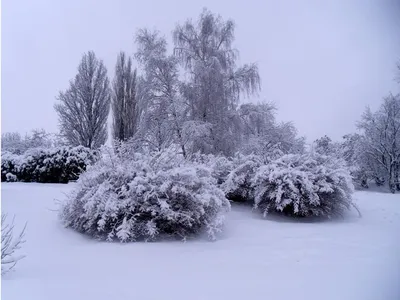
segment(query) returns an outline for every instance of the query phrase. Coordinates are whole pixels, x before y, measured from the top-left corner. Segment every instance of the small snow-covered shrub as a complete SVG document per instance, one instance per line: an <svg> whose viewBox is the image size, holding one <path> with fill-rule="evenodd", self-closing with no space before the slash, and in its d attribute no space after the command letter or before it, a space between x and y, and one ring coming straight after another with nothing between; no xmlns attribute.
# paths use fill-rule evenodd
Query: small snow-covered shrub
<svg viewBox="0 0 400 300"><path fill-rule="evenodd" d="M252 184L255 189L255 207L261 209L264 215L271 211L282 212L285 214L295 216L319 216L330 217L343 215L344 211L349 209L354 205L352 201L353 186L350 174L343 161L334 157L322 155L317 153L311 153L302 155L293 154L284 156L264 166L260 167L255 176Z"/></svg>
<svg viewBox="0 0 400 300"><path fill-rule="evenodd" d="M1 221L1 274L3 275L7 273L13 269L19 260L20 260L26 256L20 255L16 256L14 252L21 248L21 244L25 242L24 238L26 225L18 236L14 236L14 221L7 223L7 215L2 212Z"/></svg>
<svg viewBox="0 0 400 300"><path fill-rule="evenodd" d="M225 193L227 198L232 201L237 202L246 202L253 203L254 195L254 188L252 185L252 181L255 174L259 167L263 164L263 160L260 156L254 155L245 155L237 154L233 159L233 167L231 171L224 182L221 186Z"/></svg>
<svg viewBox="0 0 400 300"><path fill-rule="evenodd" d="M371 174L364 169L357 166L350 166L350 173L352 176L355 189L360 190L369 188L369 185L370 177L372 177Z"/></svg>
<svg viewBox="0 0 400 300"><path fill-rule="evenodd" d="M8 179L13 179L15 178L10 175L12 175L16 176L17 168L19 164L19 158L21 157L10 152L4 151L6 152L2 152L1 157L1 180L2 182L9 181Z"/></svg>
<svg viewBox="0 0 400 300"><path fill-rule="evenodd" d="M207 168L188 164L179 167L163 168L158 158L137 154L126 157L115 155L108 153L81 175L74 190L69 195L66 202L62 204L59 215L66 226L99 239L111 241L116 240L124 242L140 240L155 240L168 236L184 238L207 232L210 239L215 239L223 224L223 216L230 206L222 191L217 187L214 179Z"/></svg>
<svg viewBox="0 0 400 300"><path fill-rule="evenodd" d="M6 176L6 181L9 182L16 182L17 180L17 176L11 173L7 173Z"/></svg>
<svg viewBox="0 0 400 300"><path fill-rule="evenodd" d="M64 147L48 149L31 149L22 155L12 155L8 153L2 154L2 181L17 181L30 182L53 183L66 183L72 180L76 180L79 176L81 172L85 170L87 165L93 162L96 158L97 152L81 146L72 148L70 147Z"/></svg>

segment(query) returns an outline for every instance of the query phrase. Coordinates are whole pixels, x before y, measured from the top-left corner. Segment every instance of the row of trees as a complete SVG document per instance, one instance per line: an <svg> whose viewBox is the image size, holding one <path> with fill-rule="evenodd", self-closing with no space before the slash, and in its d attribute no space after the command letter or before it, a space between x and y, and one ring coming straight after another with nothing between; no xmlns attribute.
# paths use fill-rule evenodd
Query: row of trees
<svg viewBox="0 0 400 300"><path fill-rule="evenodd" d="M1 144L2 152L8 152L19 155L25 153L28 149L37 148L50 148L56 146L62 145L63 143L62 139L57 135L48 133L43 129L34 129L28 134L26 134L23 138L20 133L16 132L10 132L2 133L1 138Z"/></svg>
<svg viewBox="0 0 400 300"><path fill-rule="evenodd" d="M392 193L400 190L400 94L394 95L389 93L389 96L385 97L377 111L373 112L370 108L366 109L357 125L359 132L350 134L344 136L342 142L334 142L327 136L317 140L314 144L316 151L325 154L345 158L354 178L360 187L367 188L372 181L379 186L387 185Z"/></svg>
<svg viewBox="0 0 400 300"><path fill-rule="evenodd" d="M276 108L270 103L243 103L242 98L249 96L256 96L260 89L261 81L256 64L237 65L238 50L232 47L235 24L230 20L226 21L205 9L196 22L189 20L183 24L177 25L173 33L173 52L169 54L166 39L159 32L141 29L135 35L136 52L132 58L123 52L118 54L114 78L110 83L104 63L92 51L84 54L78 68L78 72L67 90L60 93L55 108L59 116L61 140L51 137L43 131L35 131L24 139L16 133L2 134L2 150L20 154L33 147L48 147L65 143L72 146L82 145L95 150L107 140L107 121L111 108L113 117L112 134L114 140L128 142L134 151L160 151L172 146L186 158L191 157L197 152L231 157L237 152L262 156L266 162L288 153L304 153L305 140L297 135L296 129L290 122L278 123L275 117ZM341 142L333 142L327 137L319 139L314 144L318 151L345 159L357 183L364 188L372 181L379 185L387 184L392 192L400 191L400 96L391 94L385 98L377 111L366 110L357 124L359 132L346 135ZM400 84L400 63L397 78Z"/></svg>
<svg viewBox="0 0 400 300"><path fill-rule="evenodd" d="M78 73L66 91L60 93L55 108L59 116L61 133L71 145L83 145L90 148L96 148L105 143L107 132L107 118L111 106L113 118L113 139L121 141L131 140L135 147L151 150L160 150L176 145L181 153L186 157L196 152L231 155L238 151L251 152L265 152L273 149L285 152L299 150L304 147L304 139L297 137L296 128L290 123L279 124L275 121L273 105L267 103L238 105L242 96L256 95L260 89L260 78L256 64L237 65L238 50L233 48L234 32L234 23L230 20L226 21L204 9L197 22L189 20L175 28L173 35L174 47L173 53L168 53L166 40L159 32L143 29L138 31L135 38L137 50L132 58L122 52L118 55L114 79L110 85L104 64L91 52L84 55L78 69ZM137 63L138 69L133 67L133 60Z"/></svg>

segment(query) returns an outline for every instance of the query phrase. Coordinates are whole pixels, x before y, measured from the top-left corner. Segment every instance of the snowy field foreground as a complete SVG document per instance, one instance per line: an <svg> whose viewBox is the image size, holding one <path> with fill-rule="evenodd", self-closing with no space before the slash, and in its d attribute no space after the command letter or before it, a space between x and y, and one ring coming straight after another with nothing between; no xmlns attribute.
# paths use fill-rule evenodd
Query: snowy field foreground
<svg viewBox="0 0 400 300"><path fill-rule="evenodd" d="M63 199L63 195L72 185L32 184L11 183L2 185L2 210L11 216L16 214L16 222L20 229L27 220L27 241L19 253L28 255L17 266L15 271L2 278L2 300L28 299L33 300L124 300L159 300L194 300L229 299L252 300L257 299L358 300L400 300L400 195L369 192L357 192L356 197L364 218L359 219L354 212L345 220L316 223L295 222L285 219L264 220L244 207L234 207L228 217L224 234L216 243L206 241L141 243L121 244L94 241L63 227L57 218L55 199Z"/></svg>

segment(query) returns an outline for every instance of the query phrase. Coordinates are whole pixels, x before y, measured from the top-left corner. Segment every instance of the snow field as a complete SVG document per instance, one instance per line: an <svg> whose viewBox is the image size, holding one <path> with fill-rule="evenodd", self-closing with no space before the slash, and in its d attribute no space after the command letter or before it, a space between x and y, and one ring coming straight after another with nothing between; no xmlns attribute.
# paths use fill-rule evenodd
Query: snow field
<svg viewBox="0 0 400 300"><path fill-rule="evenodd" d="M400 195L369 192L356 192L355 197L364 217L359 219L354 211L345 220L322 222L297 222L284 218L274 218L264 219L244 206L234 205L228 216L223 234L216 243L201 239L185 242L128 243L130 244L97 242L62 226L57 217L55 198L62 200L73 185L2 183L2 210L10 215L16 215L17 232L27 222L26 242L19 253L28 255L16 267L15 271L2 277L2 300L23 299L53 300L122 299L206 300L215 299L282 299L395 300L400 298Z"/></svg>

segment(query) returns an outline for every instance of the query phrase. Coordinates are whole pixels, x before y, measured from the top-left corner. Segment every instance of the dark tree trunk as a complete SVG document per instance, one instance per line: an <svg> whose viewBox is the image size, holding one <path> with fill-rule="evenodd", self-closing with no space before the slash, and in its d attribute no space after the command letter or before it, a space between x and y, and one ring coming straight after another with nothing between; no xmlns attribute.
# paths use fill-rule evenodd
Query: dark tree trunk
<svg viewBox="0 0 400 300"><path fill-rule="evenodd" d="M397 163L395 167L395 173L394 173L396 185L396 190L399 191L400 191L400 163Z"/></svg>

